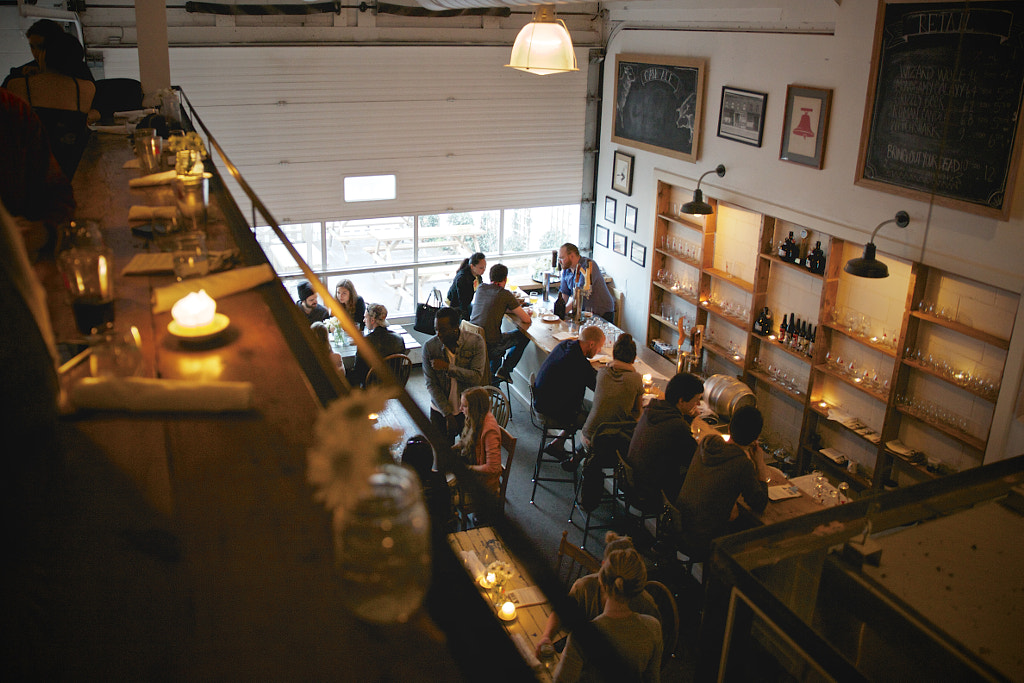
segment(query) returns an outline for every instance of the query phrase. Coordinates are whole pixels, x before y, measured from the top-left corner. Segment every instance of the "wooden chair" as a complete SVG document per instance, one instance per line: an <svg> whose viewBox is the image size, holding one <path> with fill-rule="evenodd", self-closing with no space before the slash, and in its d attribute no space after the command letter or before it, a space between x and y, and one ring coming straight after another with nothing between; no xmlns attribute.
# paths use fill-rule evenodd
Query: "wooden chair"
<svg viewBox="0 0 1024 683"><path fill-rule="evenodd" d="M661 622L663 642L662 668L674 655L679 633L679 615L676 601L672 593L665 585L658 581L649 580L645 588L657 606L661 615Z"/></svg>
<svg viewBox="0 0 1024 683"><path fill-rule="evenodd" d="M508 433L503 427L499 426L501 438L501 446L504 456L499 479L499 504L500 510L504 515L506 500L506 493L511 471L511 467L517 444L517 438ZM469 528L470 515L477 511L475 507L464 491L460 491L458 513L461 529L465 530Z"/></svg>
<svg viewBox="0 0 1024 683"><path fill-rule="evenodd" d="M596 573L600 568L602 561L585 550L569 542L567 536L569 531L563 530L557 556L556 574L563 585L568 590L577 579L587 574Z"/></svg>
<svg viewBox="0 0 1024 683"><path fill-rule="evenodd" d="M495 386L488 385L483 388L489 393L491 407L491 411L499 425L503 428L507 427L511 414L509 400L503 392Z"/></svg>
<svg viewBox="0 0 1024 683"><path fill-rule="evenodd" d="M412 362L408 355L402 354L392 354L383 359L394 376L398 385L404 387L408 380L411 372ZM381 383L382 380L378 377L374 369L371 367L367 374L364 385L369 386Z"/></svg>

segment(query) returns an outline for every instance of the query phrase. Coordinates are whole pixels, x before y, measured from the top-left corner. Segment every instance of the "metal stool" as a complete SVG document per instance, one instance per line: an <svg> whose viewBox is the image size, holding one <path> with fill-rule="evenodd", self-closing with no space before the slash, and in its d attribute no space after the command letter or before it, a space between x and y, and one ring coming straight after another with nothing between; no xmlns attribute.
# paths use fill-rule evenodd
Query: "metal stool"
<svg viewBox="0 0 1024 683"><path fill-rule="evenodd" d="M575 470L571 478L559 477L541 477L541 464L561 464L562 460L544 453L547 440L560 436L560 432L568 432L566 437L572 444L572 455L576 453L577 446L575 436L580 426L573 424L566 424L537 412L534 408L534 389L535 375L531 373L530 382L530 399L531 421L542 430L532 479L533 484L530 501L533 505L538 482L544 481L576 484L577 478Z"/></svg>
<svg viewBox="0 0 1024 683"><path fill-rule="evenodd" d="M591 525L592 514L603 504L612 503L611 522L615 519L615 504L618 499L618 491L615 477L619 458L624 456L628 451L631 437L636 425L635 421L606 422L598 428L593 437L590 452L581 465L582 475L571 507L568 522L576 527L573 517L578 508L585 516L583 530L583 538L580 548L585 550L590 530L596 530L612 528L611 524L601 526ZM588 510L582 503L584 488L593 476L601 480L601 490L600 499ZM611 486L605 485L610 480Z"/></svg>

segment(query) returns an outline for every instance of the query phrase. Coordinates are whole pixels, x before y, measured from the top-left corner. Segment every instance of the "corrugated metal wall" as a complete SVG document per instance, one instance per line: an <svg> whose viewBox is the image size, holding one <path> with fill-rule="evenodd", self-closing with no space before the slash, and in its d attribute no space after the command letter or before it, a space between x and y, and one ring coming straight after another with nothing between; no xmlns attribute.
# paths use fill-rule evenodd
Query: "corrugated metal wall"
<svg viewBox="0 0 1024 683"><path fill-rule="evenodd" d="M231 159L281 223L577 203L581 196L587 59L585 50L578 54L581 72L540 77L505 68L509 47L322 46L318 47L231 47L170 49L172 82L182 87ZM393 173L398 176L398 200L347 205L342 202L341 181L343 175ZM138 77L137 56L132 49L109 49L104 56L106 77Z"/></svg>

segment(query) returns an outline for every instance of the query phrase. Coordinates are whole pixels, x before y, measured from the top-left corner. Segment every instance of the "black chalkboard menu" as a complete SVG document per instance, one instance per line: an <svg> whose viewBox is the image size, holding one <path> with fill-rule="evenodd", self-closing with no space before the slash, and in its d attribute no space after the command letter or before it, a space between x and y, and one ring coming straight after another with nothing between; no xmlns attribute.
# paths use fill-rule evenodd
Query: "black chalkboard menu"
<svg viewBox="0 0 1024 683"><path fill-rule="evenodd" d="M1021 145L1017 129L1024 79L1024 1L956 1L917 3L881 1L877 26L871 82L860 149L857 184L950 206L969 212L1007 219Z"/></svg>
<svg viewBox="0 0 1024 683"><path fill-rule="evenodd" d="M703 113L704 75L706 60L677 57L662 57L646 55L620 54L616 56L616 103L611 141L689 161L696 161L698 157Z"/></svg>

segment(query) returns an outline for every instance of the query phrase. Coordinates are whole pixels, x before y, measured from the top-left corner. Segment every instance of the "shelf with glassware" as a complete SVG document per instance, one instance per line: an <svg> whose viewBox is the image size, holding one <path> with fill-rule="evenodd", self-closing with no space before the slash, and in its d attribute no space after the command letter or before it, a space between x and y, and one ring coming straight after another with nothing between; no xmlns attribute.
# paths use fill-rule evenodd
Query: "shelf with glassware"
<svg viewBox="0 0 1024 683"><path fill-rule="evenodd" d="M861 492L870 491L873 487L873 476L850 471L847 467L835 462L822 454L817 450L807 447L802 447L802 452L806 461L812 462L814 467L823 469L835 479L841 482L846 481L854 491Z"/></svg>

